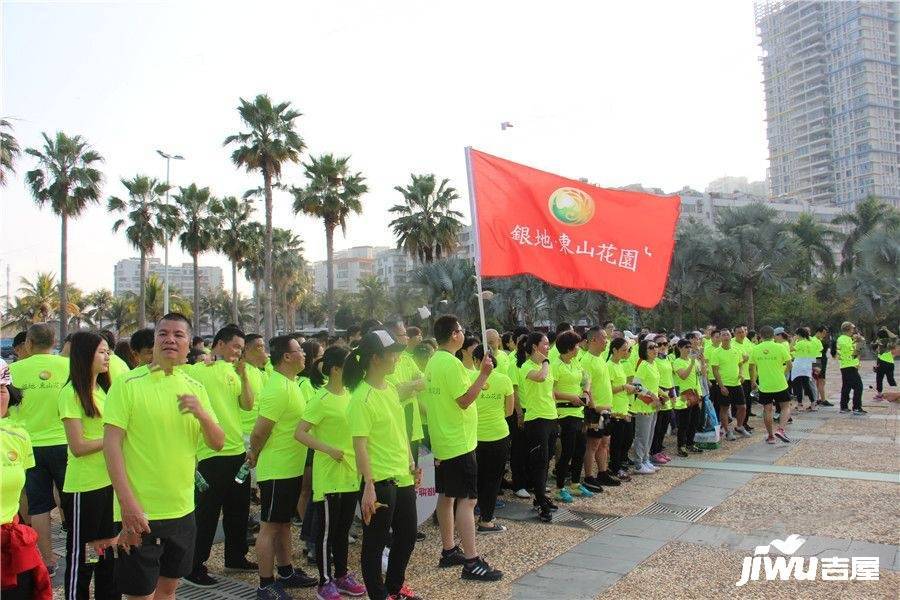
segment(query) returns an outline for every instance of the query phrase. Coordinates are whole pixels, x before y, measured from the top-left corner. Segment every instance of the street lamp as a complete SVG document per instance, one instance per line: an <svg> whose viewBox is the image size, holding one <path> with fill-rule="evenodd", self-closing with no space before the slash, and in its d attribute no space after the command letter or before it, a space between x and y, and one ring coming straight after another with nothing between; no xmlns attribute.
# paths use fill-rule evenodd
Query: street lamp
<svg viewBox="0 0 900 600"><path fill-rule="evenodd" d="M164 247L164 301L163 314L168 314L169 310L169 262L168 247L169 237L166 236ZM157 149L156 152L166 160L166 183L167 187L165 197L165 202L167 206L169 202L170 160L184 160L184 157L178 154L169 154Z"/></svg>

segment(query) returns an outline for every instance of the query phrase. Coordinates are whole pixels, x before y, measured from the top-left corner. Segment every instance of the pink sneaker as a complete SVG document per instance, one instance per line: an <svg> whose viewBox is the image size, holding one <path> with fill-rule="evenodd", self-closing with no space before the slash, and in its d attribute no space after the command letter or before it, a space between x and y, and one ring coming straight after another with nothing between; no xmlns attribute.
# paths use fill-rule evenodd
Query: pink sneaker
<svg viewBox="0 0 900 600"><path fill-rule="evenodd" d="M317 600L341 600L342 597L335 584L334 581L329 581L324 585L318 587L316 597Z"/></svg>
<svg viewBox="0 0 900 600"><path fill-rule="evenodd" d="M774 435L771 435L766 438L766 443L770 444L774 444L776 443L776 439Z"/></svg>
<svg viewBox="0 0 900 600"><path fill-rule="evenodd" d="M343 594L354 597L364 596L366 593L366 587L355 579L352 573L349 572L335 581L336 587Z"/></svg>
<svg viewBox="0 0 900 600"><path fill-rule="evenodd" d="M661 453L666 463L673 461L672 460L672 459L667 453L663 452Z"/></svg>
<svg viewBox="0 0 900 600"><path fill-rule="evenodd" d="M662 453L658 453L656 454L655 454L650 457L652 462L656 464L666 464L667 461L663 458Z"/></svg>

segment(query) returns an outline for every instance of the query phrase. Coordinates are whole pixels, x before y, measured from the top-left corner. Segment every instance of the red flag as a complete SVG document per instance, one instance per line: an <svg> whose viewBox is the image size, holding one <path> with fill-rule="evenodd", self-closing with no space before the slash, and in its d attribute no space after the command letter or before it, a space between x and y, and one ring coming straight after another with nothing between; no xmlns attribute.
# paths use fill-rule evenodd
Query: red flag
<svg viewBox="0 0 900 600"><path fill-rule="evenodd" d="M528 273L554 285L568 288L605 291L637 306L651 308L661 301L666 283L674 245L675 226L680 212L680 196L664 196L602 188L552 174L469 149L469 159L476 211L482 277L509 276Z"/></svg>

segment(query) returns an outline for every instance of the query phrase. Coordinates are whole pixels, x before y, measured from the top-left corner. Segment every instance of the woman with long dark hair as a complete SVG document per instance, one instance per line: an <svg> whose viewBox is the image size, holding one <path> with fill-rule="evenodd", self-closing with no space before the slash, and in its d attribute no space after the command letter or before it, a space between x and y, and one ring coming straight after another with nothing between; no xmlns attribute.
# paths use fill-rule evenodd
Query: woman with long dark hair
<svg viewBox="0 0 900 600"><path fill-rule="evenodd" d="M544 522L552 522L552 511L558 509L546 495L546 484L548 472L548 464L551 442L556 437L557 419L556 406L553 393L554 381L550 368L548 356L550 345L547 336L540 332L534 332L520 338L517 349L516 361L519 371L518 394L524 413L525 434L528 448L528 465L529 477L534 493L533 505L539 510L539 519Z"/></svg>
<svg viewBox="0 0 900 600"><path fill-rule="evenodd" d="M294 437L306 447L314 451L312 492L314 501L320 508L313 513L319 522L314 529L316 533L316 556L319 573L319 585L317 596L320 600L340 600L342 593L352 596L365 595L365 589L347 569L348 537L359 496L359 476L356 468L347 412L351 396L343 384L343 367L349 350L340 346L329 347L317 362L315 371L310 372L311 381L316 391L313 399L308 402Z"/></svg>
<svg viewBox="0 0 900 600"><path fill-rule="evenodd" d="M349 422L358 473L362 477L360 505L363 519L363 532L361 552L361 569L368 597L374 600L383 600L388 597L414 599L418 596L404 584L406 570L415 542L417 526L415 485L422 474L415 466L405 428L405 418L396 388L385 379L393 371L404 345L397 343L385 330L376 330L366 334L347 358L343 370L343 382L350 391ZM391 546L386 575L383 580L381 567L383 551L390 540Z"/></svg>
<svg viewBox="0 0 900 600"><path fill-rule="evenodd" d="M473 377L477 376L477 372L474 365L473 352L475 348L479 345L479 340L472 336L466 336L463 342L463 346L454 355L460 360L467 369L473 373Z"/></svg>
<svg viewBox="0 0 900 600"><path fill-rule="evenodd" d="M651 461L655 464L666 464L672 460L664 451L663 440L671 422L672 412L672 400L675 396L674 390L673 369L671 359L668 355L669 343L666 335L657 335L654 340L658 348L657 360L653 363L657 366L659 377L659 388L658 393L661 399L662 403L658 411L650 448Z"/></svg>
<svg viewBox="0 0 900 600"><path fill-rule="evenodd" d="M550 366L554 381L553 391L558 415L557 421L560 431L561 453L556 465L557 500L567 503L573 502L573 496L592 497L593 493L581 484L581 475L586 447L584 424L585 405L590 401L590 382L576 356L579 350L580 336L573 331L564 331L556 338L556 346L559 352L559 359ZM570 477L571 485L567 488L565 482Z"/></svg>
<svg viewBox="0 0 900 600"><path fill-rule="evenodd" d="M808 411L816 411L816 398L812 389L812 376L813 366L819 355L818 344L812 341L809 329L805 327L801 327L796 330L796 336L793 347L792 354L791 386L798 405L797 409L802 411L804 391L809 398L810 404Z"/></svg>
<svg viewBox="0 0 900 600"><path fill-rule="evenodd" d="M689 452L701 453L701 449L694 444L694 436L700 425L701 413L701 400L702 394L699 378L701 366L697 354L691 351L691 341L687 339L680 339L677 344L678 357L672 362L673 372L673 380L678 391L678 396L673 403L677 422L677 452L680 457L687 457Z"/></svg>
<svg viewBox="0 0 900 600"><path fill-rule="evenodd" d="M632 383L641 387L631 399L630 410L635 422L635 433L633 445L635 460L636 474L652 474L659 470L650 461L650 448L656 420L657 412L663 399L659 396L659 372L656 364L657 354L657 344L652 340L646 338L639 343L638 350L639 358Z"/></svg>
<svg viewBox="0 0 900 600"><path fill-rule="evenodd" d="M63 506L69 526L66 535L65 599L70 600L88 600L92 576L94 580L94 597L98 599L119 598L114 582L112 549L102 547L113 538L113 490L103 454L103 429L102 416L107 392L110 386L109 372L110 348L102 337L92 332L81 331L73 334L71 339L69 379L60 391L58 409L65 428L68 446L68 463L63 490ZM89 558L90 550L95 550L100 558Z"/></svg>
<svg viewBox="0 0 900 600"><path fill-rule="evenodd" d="M626 339L620 338L611 340L607 357L612 396L612 403L610 425L610 448L609 471L620 480L628 481L632 478L628 473L625 460L634 437L634 422L629 412L629 395L635 391L634 387L628 383L624 363L629 357L629 345Z"/></svg>

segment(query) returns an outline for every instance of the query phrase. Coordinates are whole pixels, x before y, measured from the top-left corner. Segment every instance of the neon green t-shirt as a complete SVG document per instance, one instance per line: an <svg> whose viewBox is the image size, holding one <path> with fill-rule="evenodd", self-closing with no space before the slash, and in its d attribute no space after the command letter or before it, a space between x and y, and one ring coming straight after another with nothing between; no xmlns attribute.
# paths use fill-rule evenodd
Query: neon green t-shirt
<svg viewBox="0 0 900 600"><path fill-rule="evenodd" d="M551 362L551 370L554 381L554 392L566 393L578 396L582 395L582 384L584 377L584 372L580 364L574 356L567 364L561 357L555 362ZM560 400L554 400L557 404L557 412L558 418L571 417L584 418L584 407L569 407L559 406L559 404L568 404L570 401Z"/></svg>
<svg viewBox="0 0 900 600"><path fill-rule="evenodd" d="M225 443L221 451L215 453L204 444L199 448L198 461L215 456L233 456L242 454L245 450L242 427L240 400L242 389L242 381L233 364L223 360L217 360L209 365L201 361L186 369L187 374L201 383L206 390L211 404L221 427L225 433Z"/></svg>
<svg viewBox="0 0 900 600"><path fill-rule="evenodd" d="M122 449L126 471L132 490L149 520L173 519L183 517L194 510L194 476L199 446L205 442L199 421L193 415L179 411L178 395L195 395L213 420L217 419L205 389L200 383L178 370L167 376L162 369L145 374L125 376L114 382L108 393L104 407L103 422L105 426L116 426L125 431ZM121 521L119 501L114 501L114 521Z"/></svg>
<svg viewBox="0 0 900 600"><path fill-rule="evenodd" d="M673 372L672 362L667 354L666 356L658 356L654 363L657 368L659 375L659 394L668 397L668 390L674 387ZM671 398L668 398L662 405L660 410L668 410L673 407Z"/></svg>
<svg viewBox="0 0 900 600"><path fill-rule="evenodd" d="M743 359L744 352L742 347L731 345L727 349L720 345L713 353L711 360L711 366L718 366L720 381L717 380L717 384L721 386L732 387L740 385L740 364Z"/></svg>
<svg viewBox="0 0 900 600"><path fill-rule="evenodd" d="M506 352L499 348L496 352L493 351L491 352L494 359L495 369L501 373L506 374L509 369L510 356Z"/></svg>
<svg viewBox="0 0 900 600"><path fill-rule="evenodd" d="M110 479L102 450L77 458L69 448L63 492L85 492L99 489L111 485ZM100 386L96 387L93 392L94 404L98 411L98 416L88 418L70 382L61 389L58 401L58 408L60 419L78 419L81 423L83 432L82 437L87 440L103 440L103 412L106 399L106 394Z"/></svg>
<svg viewBox="0 0 900 600"><path fill-rule="evenodd" d="M66 435L58 414L58 396L69 375L69 358L48 354L37 354L8 365L13 384L22 391L23 397L16 410L14 420L28 432L32 446L37 447L60 445L67 444Z"/></svg>
<svg viewBox="0 0 900 600"><path fill-rule="evenodd" d="M744 380L749 380L749 356L750 352L753 347L753 343L746 336L742 342L738 342L736 338L731 340L731 345L740 348L743 354L746 358L740 368L740 373Z"/></svg>
<svg viewBox="0 0 900 600"><path fill-rule="evenodd" d="M686 378L679 377L678 372L687 368L692 364L690 359L675 358L672 363L673 373L673 382L679 389L679 395L674 404L674 409L679 410L687 408L687 403L681 394L684 390L695 390L701 396L701 391L699 379L699 362L695 360Z"/></svg>
<svg viewBox="0 0 900 600"><path fill-rule="evenodd" d="M706 360L707 368L707 380L711 382L716 380L712 367L714 358L720 346L719 344L714 345L710 340L705 340L703 353Z"/></svg>
<svg viewBox="0 0 900 600"><path fill-rule="evenodd" d="M350 432L353 437L367 437L367 448L374 482L392 479L408 485L410 456L409 443L405 433L404 417L398 395L394 386L389 383L382 389L376 389L363 380L351 394L349 412Z"/></svg>
<svg viewBox="0 0 900 600"><path fill-rule="evenodd" d="M790 354L785 345L768 339L755 346L751 352L750 359L751 365L756 365L759 392L772 393L783 391L787 389L786 370L786 363L791 360Z"/></svg>
<svg viewBox="0 0 900 600"><path fill-rule="evenodd" d="M892 350L888 350L878 355L878 360L891 364L894 362L894 358Z"/></svg>
<svg viewBox="0 0 900 600"><path fill-rule="evenodd" d="M555 342L550 348L547 357L550 361L551 365L560 360L560 353L556 346Z"/></svg>
<svg viewBox="0 0 900 600"><path fill-rule="evenodd" d="M424 436L420 407L419 407L418 394L413 394L400 402L403 408L405 420L405 428L410 441L422 440ZM386 380L395 386L422 378L423 374L410 353L405 351L400 353L393 373L387 376Z"/></svg>
<svg viewBox="0 0 900 600"><path fill-rule="evenodd" d="M661 362L657 359L652 362L645 360L641 360L635 371L634 381L639 382L649 393L657 393L659 388L659 374L656 362ZM637 414L651 414L657 410L655 406L646 403L635 395L631 399L630 412Z"/></svg>
<svg viewBox="0 0 900 600"><path fill-rule="evenodd" d="M816 336L812 336L810 339L811 344L813 345L813 349L815 353L815 358L821 357L824 347L820 339Z"/></svg>
<svg viewBox="0 0 900 600"><path fill-rule="evenodd" d="M556 406L553 394L554 380L552 369L548 369L548 374L543 382L531 380L526 376L533 371L540 371L543 367L529 358L519 367L519 378L518 393L521 406L525 410L524 421L529 421L539 418L557 420Z"/></svg>
<svg viewBox="0 0 900 600"><path fill-rule="evenodd" d="M111 382L126 374L130 373L131 370L127 363L120 357L114 353L110 353L108 372Z"/></svg>
<svg viewBox="0 0 900 600"><path fill-rule="evenodd" d="M269 438L259 453L256 468L257 481L262 481L293 478L302 475L304 470L307 448L295 439L294 434L299 423L303 416L307 400L300 386L276 370L272 371L260 395L259 402L259 416L274 422Z"/></svg>
<svg viewBox="0 0 900 600"><path fill-rule="evenodd" d="M477 440L487 442L496 441L509 436L509 429L506 421L505 404L507 396L513 395L512 383L506 375L495 369L489 376L482 390L476 399L478 421L477 428Z"/></svg>
<svg viewBox="0 0 900 600"><path fill-rule="evenodd" d="M812 340L812 338L808 339L799 338L794 345L793 357L798 358L808 358L815 359L820 356L821 351L817 349L816 345Z"/></svg>
<svg viewBox="0 0 900 600"><path fill-rule="evenodd" d="M310 432L316 439L343 452L343 459L339 462L324 452L315 451L313 461L313 497L315 501L322 501L325 494L356 491L360 488L360 477L357 471L351 433L349 425L349 413L350 393L345 390L339 396L324 388L320 388L306 406L302 419L312 425Z"/></svg>
<svg viewBox="0 0 900 600"><path fill-rule="evenodd" d="M35 465L32 447L27 431L18 424L7 418L1 418L0 423L0 459L2 463L0 470L0 524L7 524L12 522L19 511L21 494L25 484L25 471Z"/></svg>
<svg viewBox="0 0 900 600"><path fill-rule="evenodd" d="M477 406L474 402L464 409L459 406L457 399L465 394L472 385L471 373L453 354L439 349L429 360L425 369L426 389L421 393L429 415L429 433L435 458L439 460L447 460L473 451L477 445L477 433L478 421Z"/></svg>
<svg viewBox="0 0 900 600"><path fill-rule="evenodd" d="M855 342L850 336L843 334L838 337L836 344L840 369L851 367L858 367L860 363ZM15 375L12 380L15 381Z"/></svg>
<svg viewBox="0 0 900 600"><path fill-rule="evenodd" d="M595 408L610 408L612 405L612 395L609 370L607 361L601 356L596 356L588 352L584 352L580 358L580 363L590 382L590 390Z"/></svg>
<svg viewBox="0 0 900 600"><path fill-rule="evenodd" d="M248 411L240 408L241 429L243 434L247 436L251 434L259 413L259 398L263 388L268 378L268 374L264 371L248 363L245 365L248 382L253 392L254 398L253 408Z"/></svg>
<svg viewBox="0 0 900 600"><path fill-rule="evenodd" d="M617 363L610 360L607 364L609 375L611 388L623 386L626 384L627 380L626 374L621 362ZM618 392L612 394L612 407L611 412L616 415L624 415L628 413L629 409L629 394L623 389Z"/></svg>
<svg viewBox="0 0 900 600"><path fill-rule="evenodd" d="M517 358L515 353L511 353L510 356L505 373L509 378L515 388L519 385L519 368L517 364Z"/></svg>
<svg viewBox="0 0 900 600"><path fill-rule="evenodd" d="M627 377L634 377L637 364L639 358L638 343L635 342L630 345L629 350L629 355L624 359L620 363Z"/></svg>

